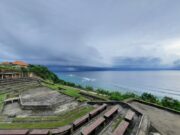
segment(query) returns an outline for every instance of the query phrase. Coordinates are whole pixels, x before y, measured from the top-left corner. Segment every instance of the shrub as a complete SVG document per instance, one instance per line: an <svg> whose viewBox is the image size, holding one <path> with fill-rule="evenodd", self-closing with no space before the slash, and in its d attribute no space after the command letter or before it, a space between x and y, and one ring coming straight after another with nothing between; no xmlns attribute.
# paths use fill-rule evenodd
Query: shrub
<svg viewBox="0 0 180 135"><path fill-rule="evenodd" d="M86 86L86 90L93 91L94 90L92 86Z"/></svg>
<svg viewBox="0 0 180 135"><path fill-rule="evenodd" d="M111 92L110 91L98 88L96 91L97 93L106 95L110 95Z"/></svg>
<svg viewBox="0 0 180 135"><path fill-rule="evenodd" d="M110 96L110 100L123 100L123 98L120 92L111 92Z"/></svg>
<svg viewBox="0 0 180 135"><path fill-rule="evenodd" d="M126 93L122 95L123 97L123 99L134 98L138 97L137 96L136 94L129 92Z"/></svg>
<svg viewBox="0 0 180 135"><path fill-rule="evenodd" d="M145 101L151 102L152 103L158 103L159 102L158 98L153 95L149 93L144 93L141 95L141 99Z"/></svg>
<svg viewBox="0 0 180 135"><path fill-rule="evenodd" d="M161 100L161 104L166 107L167 107L178 110L180 111L180 102L179 101L169 97L165 97Z"/></svg>

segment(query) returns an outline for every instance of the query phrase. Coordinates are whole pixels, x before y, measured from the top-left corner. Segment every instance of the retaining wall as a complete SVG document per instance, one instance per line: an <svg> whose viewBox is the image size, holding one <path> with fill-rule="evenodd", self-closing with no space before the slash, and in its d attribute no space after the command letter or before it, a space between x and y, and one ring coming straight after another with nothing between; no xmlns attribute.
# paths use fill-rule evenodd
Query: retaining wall
<svg viewBox="0 0 180 135"><path fill-rule="evenodd" d="M129 103L130 103L134 101L137 102L151 106L161 109L168 111L172 113L174 113L180 115L180 111L179 111L165 107L155 104L144 101L136 99L130 99L130 100L126 102Z"/></svg>

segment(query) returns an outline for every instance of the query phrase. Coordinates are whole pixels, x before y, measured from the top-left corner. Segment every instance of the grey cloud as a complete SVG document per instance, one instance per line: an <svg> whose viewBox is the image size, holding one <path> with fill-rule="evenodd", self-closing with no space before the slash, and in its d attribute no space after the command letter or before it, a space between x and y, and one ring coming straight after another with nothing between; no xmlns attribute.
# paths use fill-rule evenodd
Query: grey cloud
<svg viewBox="0 0 180 135"><path fill-rule="evenodd" d="M68 0L64 1L56 0L38 0L34 1L10 0L0 0L0 41L1 53L0 60L6 60L21 59L33 63L48 64L71 65L105 66L111 63L115 66L120 63L127 65L131 63L135 65L159 66L165 53L161 53L161 49L164 44L158 44L159 42L176 37L177 39L180 35L180 18L177 14L179 11L179 1L177 0L173 2L164 0L154 1L150 0L128 1L91 0L92 1L80 0ZM143 48L139 59L134 58L136 48ZM159 55L154 56L154 50L158 50L157 53ZM147 43L144 46L138 43ZM125 57L123 61L121 57ZM148 53L148 56L143 55ZM123 50L118 52L117 50ZM109 60L113 60L110 63ZM150 65L147 63L153 63Z"/></svg>
<svg viewBox="0 0 180 135"><path fill-rule="evenodd" d="M176 60L175 60L173 64L174 64L175 67L180 67L180 59Z"/></svg>
<svg viewBox="0 0 180 135"><path fill-rule="evenodd" d="M60 16L58 13L49 11L49 10L53 10L45 4L50 4L47 1L43 3L45 7L48 7L49 9L43 11L38 9L39 7L35 5L29 5L21 1L20 3L6 3L4 9L5 10L9 10L9 8L14 7L15 13L7 13L7 17L12 17L11 19L18 23L14 25L14 22L6 23L4 28L0 28L1 30L0 35L2 35L0 39L2 48L9 48L9 53L16 54L17 58L27 60L33 62L42 62L42 60L47 64L55 63L58 64L68 64L83 65L83 64L87 65L91 65L96 64L96 61L101 58L96 49L90 46L85 45L82 39L85 33L83 29L76 26L76 25L72 26L73 22L69 24L65 22L71 20L65 20L66 18ZM52 11L56 11L62 12L58 8ZM31 2L35 4L38 4L38 2ZM24 17L27 13L28 17ZM37 15L35 11L39 12ZM12 23L14 27L11 27ZM28 18L28 21L25 19Z"/></svg>

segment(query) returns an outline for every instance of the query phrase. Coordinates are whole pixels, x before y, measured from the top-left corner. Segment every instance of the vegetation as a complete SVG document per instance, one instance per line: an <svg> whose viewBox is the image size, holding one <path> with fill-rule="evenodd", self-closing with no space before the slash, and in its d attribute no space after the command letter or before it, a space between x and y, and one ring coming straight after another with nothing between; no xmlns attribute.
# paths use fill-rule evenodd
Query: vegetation
<svg viewBox="0 0 180 135"><path fill-rule="evenodd" d="M89 86L86 86L85 89L91 91L93 91L93 87Z"/></svg>
<svg viewBox="0 0 180 135"><path fill-rule="evenodd" d="M4 100L6 99L6 94L1 94L0 97L0 112L2 109Z"/></svg>
<svg viewBox="0 0 180 135"><path fill-rule="evenodd" d="M55 74L48 69L47 67L39 65L29 65L28 68L29 71L32 72L38 76L45 80L49 80L55 83L59 83L60 81L56 74Z"/></svg>
<svg viewBox="0 0 180 135"><path fill-rule="evenodd" d="M123 119L120 115L117 119L116 118L112 126L112 130L114 131L116 129Z"/></svg>
<svg viewBox="0 0 180 135"><path fill-rule="evenodd" d="M5 71L9 70L7 71L12 70L10 71L14 70L12 71L17 71L21 69L18 67L13 66L5 65L0 64L0 71L7 70Z"/></svg>
<svg viewBox="0 0 180 135"><path fill-rule="evenodd" d="M152 103L159 103L159 102L158 98L153 95L149 93L143 93L140 98L145 101Z"/></svg>
<svg viewBox="0 0 180 135"><path fill-rule="evenodd" d="M165 107L171 108L176 110L180 111L180 102L179 101L169 97L164 97L161 101L161 105Z"/></svg>

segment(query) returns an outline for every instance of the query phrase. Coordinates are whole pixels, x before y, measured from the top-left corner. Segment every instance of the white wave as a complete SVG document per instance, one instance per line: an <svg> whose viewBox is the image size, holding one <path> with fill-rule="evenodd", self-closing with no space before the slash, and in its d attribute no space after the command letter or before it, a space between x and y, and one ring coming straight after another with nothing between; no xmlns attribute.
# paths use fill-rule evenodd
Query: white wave
<svg viewBox="0 0 180 135"><path fill-rule="evenodd" d="M74 76L74 74L70 74L67 76L72 77Z"/></svg>
<svg viewBox="0 0 180 135"><path fill-rule="evenodd" d="M82 80L84 82L91 82L89 81L93 82L97 80L93 78L92 78L83 77Z"/></svg>

